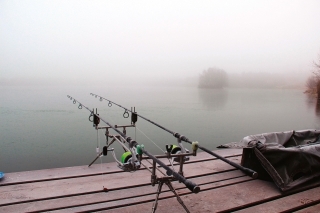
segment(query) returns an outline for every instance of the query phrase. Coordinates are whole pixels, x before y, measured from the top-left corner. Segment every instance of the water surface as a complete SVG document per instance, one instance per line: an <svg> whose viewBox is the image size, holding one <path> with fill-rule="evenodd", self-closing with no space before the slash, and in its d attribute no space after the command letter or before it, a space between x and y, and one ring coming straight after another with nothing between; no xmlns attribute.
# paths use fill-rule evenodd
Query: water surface
<svg viewBox="0 0 320 213"><path fill-rule="evenodd" d="M127 124L131 121L122 117L124 110L115 106L109 107L106 101L100 101L88 94L92 92L101 95L128 108L135 106L138 113L173 131L184 135L191 140L196 140L209 149L215 149L216 145L237 141L248 135L269 132L319 128L319 108L314 99L307 96L300 90L264 89L229 89L215 90L184 87L129 87L123 86L113 87L109 85L97 87L63 87L59 86L33 87L2 86L0 93L1 102L0 109L1 120L0 125L0 171L7 172L21 171L90 164L96 155L96 146L105 144L104 133L99 130L97 141L97 133L88 119L90 113L86 109L79 110L66 96L70 95L90 108L97 108L100 115L112 124ZM172 135L138 118L137 129L127 129L127 135L136 138L137 142L145 145L146 149L155 154L160 154L164 148L166 144L175 144L176 140ZM100 159L97 163L114 161L109 155ZM121 147L115 145L119 158L122 153ZM153 144L157 144L161 149Z"/></svg>

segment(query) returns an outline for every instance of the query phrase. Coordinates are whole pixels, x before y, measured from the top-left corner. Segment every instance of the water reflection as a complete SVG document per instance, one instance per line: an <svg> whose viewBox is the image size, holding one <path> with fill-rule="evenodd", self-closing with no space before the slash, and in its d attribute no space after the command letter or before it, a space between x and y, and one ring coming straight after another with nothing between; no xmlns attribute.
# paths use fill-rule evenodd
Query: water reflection
<svg viewBox="0 0 320 213"><path fill-rule="evenodd" d="M309 109L315 108L314 107L317 103L317 99L314 95L307 93L306 94L306 104Z"/></svg>
<svg viewBox="0 0 320 213"><path fill-rule="evenodd" d="M320 99L318 99L315 95L311 94L307 93L309 94L306 94L306 103L308 108L310 109L314 108L315 110L315 114L319 121L320 119Z"/></svg>
<svg viewBox="0 0 320 213"><path fill-rule="evenodd" d="M200 89L199 87L198 91L201 102L207 107L211 110L218 110L223 109L227 101L228 94L226 89Z"/></svg>
<svg viewBox="0 0 320 213"><path fill-rule="evenodd" d="M319 120L320 118L320 100L318 99L316 99L315 109L315 113L318 118Z"/></svg>

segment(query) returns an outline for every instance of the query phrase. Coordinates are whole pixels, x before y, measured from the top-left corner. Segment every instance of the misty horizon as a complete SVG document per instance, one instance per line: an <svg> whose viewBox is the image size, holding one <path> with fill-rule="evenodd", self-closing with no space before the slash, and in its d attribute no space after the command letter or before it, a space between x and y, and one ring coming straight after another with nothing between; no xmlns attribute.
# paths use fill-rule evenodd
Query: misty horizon
<svg viewBox="0 0 320 213"><path fill-rule="evenodd" d="M146 1L113 1L0 1L1 32L0 39L1 49L0 85L25 84L89 84L99 83L135 85L140 83L165 85L186 82L198 77L201 72L211 67L217 67L224 70L231 76L243 73L270 73L280 76L300 76L299 81L312 73L313 63L320 53L320 29L318 25L320 1L248 1L244 2L230 1L173 2L169 1L154 2Z"/></svg>
<svg viewBox="0 0 320 213"><path fill-rule="evenodd" d="M113 86L126 86L126 87L142 85L143 86L172 86L195 87L199 87L200 72L194 76L175 78L166 77L151 79L119 79L117 80L96 78L96 80L84 80L80 81L77 79L34 79L21 78L5 79L0 79L0 85L7 86L100 86L106 84ZM288 74L286 73L269 73L265 72L261 73L246 72L229 74L227 71L227 84L226 88L270 88L293 89L299 89L306 90L306 81L310 74L297 72Z"/></svg>

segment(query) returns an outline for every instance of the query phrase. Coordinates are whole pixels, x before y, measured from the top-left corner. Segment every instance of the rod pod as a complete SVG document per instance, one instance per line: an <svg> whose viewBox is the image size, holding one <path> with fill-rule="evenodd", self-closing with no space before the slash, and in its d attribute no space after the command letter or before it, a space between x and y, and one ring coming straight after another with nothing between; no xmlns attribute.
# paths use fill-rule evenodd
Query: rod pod
<svg viewBox="0 0 320 213"><path fill-rule="evenodd" d="M186 186L190 191L194 193L198 193L200 191L200 187L196 184L177 173L170 168L161 161L151 154L144 149L141 149L143 154L144 154L151 158L152 159L170 173L178 180L186 185ZM69 95L67 96L71 101L73 98L74 102L73 100L74 103L78 102L79 104L80 105L87 109L91 114L91 115L95 115L102 121L109 126L126 140L129 145L129 149L132 149L133 147L137 147L139 144L130 137L127 136L116 128L111 124L105 120L99 115L94 113L94 110L91 110L87 107L81 103L70 96ZM132 110L127 110L130 111Z"/></svg>
<svg viewBox="0 0 320 213"><path fill-rule="evenodd" d="M229 160L206 148L199 145L198 144L198 148L219 159L240 170L249 176L255 179L256 178L258 177L258 173L255 171L248 168L242 166ZM139 117L147 121L164 130L170 133L175 137L181 140L190 144L192 144L192 141L191 141L187 138L186 137L168 129L160 125L149 119L142 116L137 113L136 113ZM128 111L132 112L132 111L116 103L101 96L91 93L89 94L96 97L99 97L101 101L103 99L109 102L109 106L113 104L117 105L117 106L122 108Z"/></svg>

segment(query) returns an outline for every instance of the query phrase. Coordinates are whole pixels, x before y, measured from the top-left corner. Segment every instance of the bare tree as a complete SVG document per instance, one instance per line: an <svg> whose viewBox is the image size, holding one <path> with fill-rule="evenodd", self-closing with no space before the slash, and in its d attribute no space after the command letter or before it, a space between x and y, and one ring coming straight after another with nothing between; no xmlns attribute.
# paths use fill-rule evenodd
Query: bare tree
<svg viewBox="0 0 320 213"><path fill-rule="evenodd" d="M315 69L316 70L312 73L319 78L320 78L320 53L318 56L318 62L314 62Z"/></svg>
<svg viewBox="0 0 320 213"><path fill-rule="evenodd" d="M314 63L315 71L314 69L313 73L319 80L320 78L320 53L318 56L318 62L313 61L315 62L312 63Z"/></svg>
<svg viewBox="0 0 320 213"><path fill-rule="evenodd" d="M306 86L309 88L315 88L317 85L317 78L315 76L311 76L307 79Z"/></svg>
<svg viewBox="0 0 320 213"><path fill-rule="evenodd" d="M308 78L307 82L308 92L312 93L316 93L318 97L319 100L320 98L320 53L318 56L318 62L314 62L314 64L315 70L312 72L314 75Z"/></svg>

